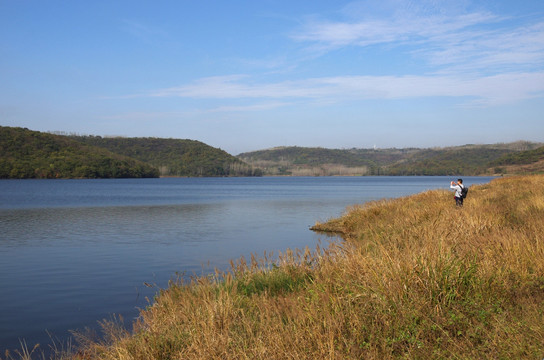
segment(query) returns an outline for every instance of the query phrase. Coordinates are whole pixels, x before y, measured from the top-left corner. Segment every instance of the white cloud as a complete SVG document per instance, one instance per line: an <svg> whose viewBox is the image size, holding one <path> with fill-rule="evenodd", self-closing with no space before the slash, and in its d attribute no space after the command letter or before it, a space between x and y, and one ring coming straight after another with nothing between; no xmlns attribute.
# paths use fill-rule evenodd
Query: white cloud
<svg viewBox="0 0 544 360"><path fill-rule="evenodd" d="M242 105L222 106L208 110L207 112L213 113L218 112L248 112L259 111L270 110L290 105L290 103L282 102L267 102L265 103L261 103L249 105Z"/></svg>
<svg viewBox="0 0 544 360"><path fill-rule="evenodd" d="M309 18L293 38L322 53L345 47L367 47L373 45L383 45L400 50L401 55L423 60L428 73L378 76L364 74L312 77L300 80L270 81L260 81L249 75L234 75L205 77L180 86L155 90L143 96L156 97L174 97L204 99L245 99L245 105L220 106L208 111L218 112L239 111L250 111L285 106L283 102L270 102L271 98L288 102L304 99L330 104L354 100L441 97L459 98L461 103L470 105L491 106L517 102L544 96L544 21L522 25L511 19L484 11L467 11L463 8L447 7L449 2L387 0L378 9L368 9L369 3L375 7L375 2L365 3L357 8L354 3L345 8L342 21L325 19ZM402 71L402 67L396 67L396 74Z"/></svg>
<svg viewBox="0 0 544 360"><path fill-rule="evenodd" d="M250 78L244 75L231 75L229 76L222 76L202 78L197 80L191 84L170 88L158 90L151 93L150 96L155 97L169 97L212 98L230 99L237 98L283 98L292 97L296 98L303 97L318 97L326 95L329 91L319 86L319 80L289 81L274 83L253 83L249 81L241 82Z"/></svg>
<svg viewBox="0 0 544 360"><path fill-rule="evenodd" d="M424 11L422 6L418 6L409 1L394 1L387 13L372 14L372 8L365 12L363 7L353 14L346 15L344 20L338 21L310 18L302 27L298 33L291 35L294 40L308 44L308 48L321 54L345 47L366 47L374 45L381 45L389 47L403 48L407 56L413 56L434 67L434 71L447 69L452 70L458 69L480 71L502 71L502 67L523 66L529 70L540 69L544 63L544 22L540 21L533 24L516 25L515 20L483 11L471 12L460 12L435 6L432 10Z"/></svg>
<svg viewBox="0 0 544 360"><path fill-rule="evenodd" d="M360 20L340 21L317 20L312 19L305 24L300 32L291 36L296 40L321 44L325 48L334 49L338 47L350 45L363 46L395 42L402 43L414 43L430 41L435 39L476 25L499 21L498 17L485 13L475 13L451 17L443 14L435 14L423 17L414 13L408 12L392 16L384 17L366 17Z"/></svg>
<svg viewBox="0 0 544 360"><path fill-rule="evenodd" d="M112 115L106 115L98 117L104 120L123 120L146 121L155 121L159 119L165 119L179 117L185 115L185 113L177 112L127 112L122 114Z"/></svg>
<svg viewBox="0 0 544 360"><path fill-rule="evenodd" d="M433 42L440 45L419 50L420 55L427 58L432 65L446 65L454 69L466 69L494 71L499 72L513 68L540 69L544 63L544 21L527 27L513 29L509 31L498 29L462 32L448 36L437 37Z"/></svg>
<svg viewBox="0 0 544 360"><path fill-rule="evenodd" d="M203 78L187 85L154 91L150 96L157 97L173 97L219 99L320 99L339 102L344 100L387 99L398 99L432 97L468 97L482 105L496 105L521 101L544 95L544 72L525 73L511 73L478 77L461 77L442 75L419 76L415 75L399 76L344 76L313 78L305 80L258 84L251 82L249 77L241 75ZM271 106L276 107L278 103L272 104L252 105L248 110ZM235 106L223 109L234 110Z"/></svg>
<svg viewBox="0 0 544 360"><path fill-rule="evenodd" d="M142 22L133 20L126 19L122 21L122 30L136 37L145 42L151 42L157 39L167 39L169 36L167 31L158 26L154 26L146 24Z"/></svg>

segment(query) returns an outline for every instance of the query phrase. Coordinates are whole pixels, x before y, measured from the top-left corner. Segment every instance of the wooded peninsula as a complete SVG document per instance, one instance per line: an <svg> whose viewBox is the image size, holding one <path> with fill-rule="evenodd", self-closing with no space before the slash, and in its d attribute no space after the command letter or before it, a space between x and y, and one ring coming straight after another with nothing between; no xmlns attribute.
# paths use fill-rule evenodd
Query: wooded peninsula
<svg viewBox="0 0 544 360"><path fill-rule="evenodd" d="M122 137L104 138L97 136L62 135L33 131L21 128L0 127L0 178L11 178L15 179L28 178L143 178L165 176L195 177L232 176L261 176L259 169L254 169L237 158L220 149L214 148L198 141L190 140L147 138L126 138Z"/></svg>

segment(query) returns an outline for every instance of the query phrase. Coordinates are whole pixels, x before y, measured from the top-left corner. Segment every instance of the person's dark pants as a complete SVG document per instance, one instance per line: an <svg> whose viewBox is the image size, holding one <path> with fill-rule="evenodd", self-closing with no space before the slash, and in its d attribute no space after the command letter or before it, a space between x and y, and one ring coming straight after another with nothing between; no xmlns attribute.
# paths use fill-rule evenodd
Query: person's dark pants
<svg viewBox="0 0 544 360"><path fill-rule="evenodd" d="M456 205L460 207L464 206L463 205L463 198L461 197L454 197L456 202Z"/></svg>

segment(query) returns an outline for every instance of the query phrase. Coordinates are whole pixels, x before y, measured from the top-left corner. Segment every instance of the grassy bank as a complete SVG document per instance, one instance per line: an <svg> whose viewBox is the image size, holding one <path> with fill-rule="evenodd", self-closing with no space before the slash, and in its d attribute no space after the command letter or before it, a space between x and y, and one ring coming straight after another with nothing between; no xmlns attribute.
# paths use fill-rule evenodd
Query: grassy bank
<svg viewBox="0 0 544 360"><path fill-rule="evenodd" d="M132 333L113 322L104 322L105 340L99 340L80 335L80 352L75 357L85 359L379 359L398 358L421 359L543 359L544 352L544 175L497 179L488 184L472 187L462 209L455 208L451 191L435 190L400 199L374 202L348 209L342 217L314 226L315 230L343 233L346 240L326 248L284 254L274 265L265 258L235 263L230 273L195 279L191 283L175 284L164 290L152 305L143 312Z"/></svg>

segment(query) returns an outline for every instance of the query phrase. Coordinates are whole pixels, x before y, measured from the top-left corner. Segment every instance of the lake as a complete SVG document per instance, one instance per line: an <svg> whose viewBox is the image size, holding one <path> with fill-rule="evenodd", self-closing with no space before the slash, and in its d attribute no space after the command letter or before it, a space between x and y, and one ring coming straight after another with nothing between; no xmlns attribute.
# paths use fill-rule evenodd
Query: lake
<svg viewBox="0 0 544 360"><path fill-rule="evenodd" d="M53 339L66 343L71 330L98 329L98 321L111 318L112 314L122 315L129 324L160 288L168 287L168 281L180 276L203 275L219 269L228 271L230 259L282 252L287 249L326 246L331 239L308 230L316 222L340 216L347 206L384 198L393 198L438 188L448 189L452 177L264 177L260 178L183 178L79 180L0 180L0 284L2 291L0 298L0 351L19 348L23 338L30 347L39 342L43 350ZM466 185L489 182L492 177L464 177Z"/></svg>

